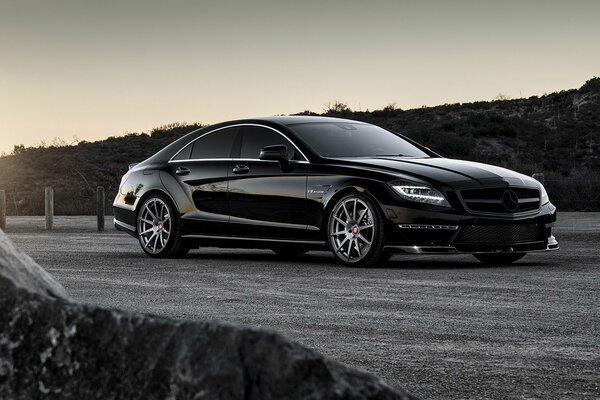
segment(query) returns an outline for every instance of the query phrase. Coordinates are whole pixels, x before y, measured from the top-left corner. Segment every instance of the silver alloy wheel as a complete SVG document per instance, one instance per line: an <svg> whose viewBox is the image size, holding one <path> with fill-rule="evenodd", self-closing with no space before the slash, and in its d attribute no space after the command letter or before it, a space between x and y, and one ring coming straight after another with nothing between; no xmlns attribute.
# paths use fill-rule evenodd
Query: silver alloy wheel
<svg viewBox="0 0 600 400"><path fill-rule="evenodd" d="M142 205L138 218L138 236L145 251L152 254L158 254L164 249L168 242L171 232L172 224L168 206L164 201L156 197L151 197Z"/></svg>
<svg viewBox="0 0 600 400"><path fill-rule="evenodd" d="M373 244L375 233L375 224L373 216L373 212L367 204L358 198L350 197L339 203L333 211L331 215L331 221L329 225L329 231L330 243L335 254L349 263L357 262L363 259L367 254Z"/></svg>

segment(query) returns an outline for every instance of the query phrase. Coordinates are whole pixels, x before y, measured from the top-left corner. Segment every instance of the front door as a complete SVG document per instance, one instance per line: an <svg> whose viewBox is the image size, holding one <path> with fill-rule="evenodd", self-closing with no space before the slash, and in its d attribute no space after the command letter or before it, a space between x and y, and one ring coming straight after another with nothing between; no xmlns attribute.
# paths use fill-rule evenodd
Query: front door
<svg viewBox="0 0 600 400"><path fill-rule="evenodd" d="M230 216L229 235L236 237L278 239L307 239L306 186L309 164L288 139L275 130L264 126L249 125L242 128L242 138L238 157L233 158L229 166L229 212ZM285 144L288 149L289 167L283 167L276 161L259 160L260 151L264 146Z"/></svg>

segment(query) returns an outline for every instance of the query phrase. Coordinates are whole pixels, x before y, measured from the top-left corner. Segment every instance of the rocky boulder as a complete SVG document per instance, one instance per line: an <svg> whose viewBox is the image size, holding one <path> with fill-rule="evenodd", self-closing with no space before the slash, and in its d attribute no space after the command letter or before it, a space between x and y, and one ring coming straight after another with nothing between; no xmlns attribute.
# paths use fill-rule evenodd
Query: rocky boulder
<svg viewBox="0 0 600 400"><path fill-rule="evenodd" d="M9 281L17 288L23 289L29 293L36 294L46 297L70 300L62 286L52 278L49 274L27 255L19 251L1 229L0 231L0 280L5 280Z"/></svg>
<svg viewBox="0 0 600 400"><path fill-rule="evenodd" d="M411 399L410 395L391 388L374 376L326 359L322 356L273 332L220 323L184 322L81 305L71 301L61 286L30 258L17 250L0 230L0 399L286 399Z"/></svg>

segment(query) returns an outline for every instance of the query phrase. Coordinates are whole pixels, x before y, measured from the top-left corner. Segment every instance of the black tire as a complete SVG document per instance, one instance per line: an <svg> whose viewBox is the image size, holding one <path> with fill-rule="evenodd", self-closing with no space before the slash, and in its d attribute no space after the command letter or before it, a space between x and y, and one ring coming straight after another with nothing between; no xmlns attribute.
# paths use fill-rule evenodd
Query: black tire
<svg viewBox="0 0 600 400"><path fill-rule="evenodd" d="M485 264L492 265L507 265L519 260L524 257L527 253L488 253L484 254L474 254L472 255L481 262Z"/></svg>
<svg viewBox="0 0 600 400"><path fill-rule="evenodd" d="M332 252L339 262L349 267L375 267L389 259L388 254L384 252L384 221L378 206L365 194L354 192L344 196L338 200L332 208L328 217L327 230L327 241Z"/></svg>
<svg viewBox="0 0 600 400"><path fill-rule="evenodd" d="M184 256L190 251L190 246L183 241L180 236L180 222L178 214L167 197L160 194L153 194L144 200L137 213L137 236L141 246L145 253L154 258L179 258Z"/></svg>
<svg viewBox="0 0 600 400"><path fill-rule="evenodd" d="M289 258L302 255L308 252L309 249L301 245L296 245L290 244L288 245L280 245L271 249L274 252L281 257Z"/></svg>

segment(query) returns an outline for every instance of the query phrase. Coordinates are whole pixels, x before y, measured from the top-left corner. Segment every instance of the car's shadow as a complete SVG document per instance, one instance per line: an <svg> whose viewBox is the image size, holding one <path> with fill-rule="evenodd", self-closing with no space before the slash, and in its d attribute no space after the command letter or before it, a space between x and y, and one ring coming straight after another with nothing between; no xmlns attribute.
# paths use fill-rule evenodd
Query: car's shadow
<svg viewBox="0 0 600 400"><path fill-rule="evenodd" d="M441 256L418 256L397 254L385 263L373 269L470 269L510 268L521 267L547 267L547 263L523 260L509 265L485 265L469 255ZM257 262L273 264L310 265L326 264L332 267L342 267L329 252L310 252L303 255L292 257L282 257L268 251L257 252L242 250L238 251L210 252L200 250L191 252L185 257L186 259L211 260L242 262Z"/></svg>

